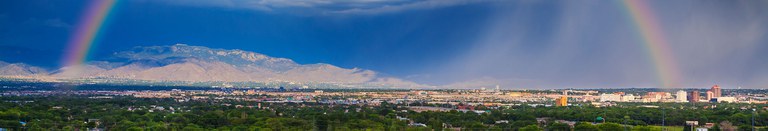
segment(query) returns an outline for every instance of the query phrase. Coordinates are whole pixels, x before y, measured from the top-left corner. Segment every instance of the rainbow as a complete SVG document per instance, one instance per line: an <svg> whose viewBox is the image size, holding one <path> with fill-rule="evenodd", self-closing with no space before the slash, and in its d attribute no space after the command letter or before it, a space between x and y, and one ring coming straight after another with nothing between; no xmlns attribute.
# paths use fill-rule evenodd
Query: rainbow
<svg viewBox="0 0 768 131"><path fill-rule="evenodd" d="M97 39L99 33L102 28L109 13L115 5L116 0L93 0L87 8L84 13L81 17L78 25L71 39L65 52L62 65L65 66L70 66L79 65L85 62L88 56L90 49L93 45Z"/></svg>
<svg viewBox="0 0 768 131"><path fill-rule="evenodd" d="M648 51L653 62L654 67L658 76L659 81L663 87L679 87L680 76L681 76L675 59L667 42L662 29L652 11L648 6L645 0L623 0L623 4L626 8L635 26L641 35L644 45L646 45Z"/></svg>

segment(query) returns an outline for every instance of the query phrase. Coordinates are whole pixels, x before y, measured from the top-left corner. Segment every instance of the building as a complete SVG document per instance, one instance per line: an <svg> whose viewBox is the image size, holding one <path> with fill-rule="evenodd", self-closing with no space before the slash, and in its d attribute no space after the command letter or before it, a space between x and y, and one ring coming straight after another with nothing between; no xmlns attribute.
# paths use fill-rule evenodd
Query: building
<svg viewBox="0 0 768 131"><path fill-rule="evenodd" d="M714 92L710 90L706 92L706 100L708 101L714 99L712 98L717 98L715 97L714 96Z"/></svg>
<svg viewBox="0 0 768 131"><path fill-rule="evenodd" d="M647 92L646 95L646 97L653 97L659 99L661 99L671 97L671 94L667 92Z"/></svg>
<svg viewBox="0 0 768 131"><path fill-rule="evenodd" d="M691 126L698 126L699 124L699 122L697 121L685 121L686 124L684 125Z"/></svg>
<svg viewBox="0 0 768 131"><path fill-rule="evenodd" d="M412 124L408 124L408 126L417 127L426 127L428 126L422 123L410 123Z"/></svg>
<svg viewBox="0 0 768 131"><path fill-rule="evenodd" d="M676 92L676 102L688 102L687 92L683 91L684 90L680 90Z"/></svg>
<svg viewBox="0 0 768 131"><path fill-rule="evenodd" d="M601 94L600 97L600 102L617 102L621 101L621 95L615 94L611 93L613 94Z"/></svg>
<svg viewBox="0 0 768 131"><path fill-rule="evenodd" d="M734 97L717 97L717 102L720 102L721 103L723 102L734 103L739 101Z"/></svg>
<svg viewBox="0 0 768 131"><path fill-rule="evenodd" d="M665 99L671 99L671 94L667 92L647 92L645 96L643 96L643 102L660 102Z"/></svg>
<svg viewBox="0 0 768 131"><path fill-rule="evenodd" d="M505 123L503 124L507 124L510 122L507 120L499 120L494 122L497 124L500 124Z"/></svg>
<svg viewBox="0 0 768 131"><path fill-rule="evenodd" d="M556 99L556 106L567 106L567 96L562 96L558 99Z"/></svg>
<svg viewBox="0 0 768 131"><path fill-rule="evenodd" d="M692 91L688 97L689 97L688 101L691 102L698 102L700 99L700 92L698 91Z"/></svg>
<svg viewBox="0 0 768 131"><path fill-rule="evenodd" d="M713 85L715 86L711 87L710 92L711 90L714 94L714 96L712 97L717 98L722 96L721 88L717 85Z"/></svg>
<svg viewBox="0 0 768 131"><path fill-rule="evenodd" d="M621 101L624 102L631 102L635 100L636 99L634 95L632 94L628 94L623 96L622 95Z"/></svg>

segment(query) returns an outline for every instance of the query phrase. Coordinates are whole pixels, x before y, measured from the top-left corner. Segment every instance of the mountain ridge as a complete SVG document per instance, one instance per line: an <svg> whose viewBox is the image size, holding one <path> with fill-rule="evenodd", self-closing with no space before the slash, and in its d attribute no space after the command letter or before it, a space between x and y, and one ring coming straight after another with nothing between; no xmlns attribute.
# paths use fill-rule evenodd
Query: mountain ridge
<svg viewBox="0 0 768 131"><path fill-rule="evenodd" d="M0 75L7 76L31 76L44 75L48 73L44 68L33 66L22 63L9 63L2 61L0 61Z"/></svg>
<svg viewBox="0 0 768 131"><path fill-rule="evenodd" d="M112 56L124 60L100 61L93 61L78 65L67 66L48 72L42 68L20 64L10 64L0 61L0 76L45 76L60 79L84 79L95 78L128 79L154 81L177 81L200 82L218 81L227 82L273 82L277 81L307 83L363 84L410 88L417 87L426 87L423 85L393 77L384 77L375 71L356 68L347 69L324 63L306 64L299 64L290 59L272 57L259 53L235 49L216 49L200 46L192 46L184 44L177 44L173 45L137 47L126 51L115 52Z"/></svg>

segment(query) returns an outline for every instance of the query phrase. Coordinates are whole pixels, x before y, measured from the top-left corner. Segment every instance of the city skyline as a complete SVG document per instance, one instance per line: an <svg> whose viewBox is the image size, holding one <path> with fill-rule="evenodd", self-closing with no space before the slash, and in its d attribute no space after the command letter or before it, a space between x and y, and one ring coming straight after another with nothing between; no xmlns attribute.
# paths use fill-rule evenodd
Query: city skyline
<svg viewBox="0 0 768 131"><path fill-rule="evenodd" d="M768 9L760 7L765 1L681 1L667 2L645 1L579 2L563 1L467 1L459 0L437 1L348 2L334 1L327 3L301 1L250 3L234 0L184 2L173 0L154 1L87 1L65 2L5 1L0 11L1 43L0 61L41 66L52 72L62 67L97 61L111 60L110 55L139 46L162 46L180 43L217 49L239 49L292 60L299 64L326 63L347 69L360 68L375 71L380 75L431 85L481 88L497 85L507 89L656 87L661 88L707 88L716 84L726 88L768 88L768 60L764 59L768 53L760 51L768 49Z"/></svg>

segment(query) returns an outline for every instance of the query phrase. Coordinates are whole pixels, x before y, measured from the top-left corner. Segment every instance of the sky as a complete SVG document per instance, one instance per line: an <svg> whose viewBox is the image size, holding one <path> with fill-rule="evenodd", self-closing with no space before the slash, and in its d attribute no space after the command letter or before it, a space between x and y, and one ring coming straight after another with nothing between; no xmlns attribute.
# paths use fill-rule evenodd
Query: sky
<svg viewBox="0 0 768 131"><path fill-rule="evenodd" d="M302 64L327 63L346 68L360 68L373 70L383 74L430 85L443 85L454 87L499 85L503 88L529 89L540 88L597 88L664 87L660 74L679 74L678 87L706 88L717 83L724 88L768 88L768 1L752 0L717 1L711 0L644 1L660 30L653 33L663 37L670 53L659 57L674 59L668 67L676 70L660 73L650 50L646 45L641 30L646 29L638 26L624 1L512 0L369 0L350 1L344 0L297 0L293 1L271 0L132 0L117 2L107 17L89 56L91 60L98 60L110 54L137 46L170 45L178 43L215 48L248 50L276 57L288 58ZM90 1L25 0L21 1L0 1L0 61L17 62L54 69L58 68L85 9Z"/></svg>

